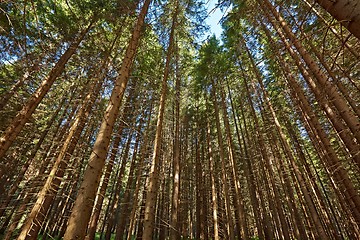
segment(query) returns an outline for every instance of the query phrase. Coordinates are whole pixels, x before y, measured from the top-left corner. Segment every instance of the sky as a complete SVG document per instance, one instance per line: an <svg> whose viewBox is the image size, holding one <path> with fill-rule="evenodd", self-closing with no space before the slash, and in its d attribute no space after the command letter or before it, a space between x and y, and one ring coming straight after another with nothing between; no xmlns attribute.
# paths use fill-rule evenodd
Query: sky
<svg viewBox="0 0 360 240"><path fill-rule="evenodd" d="M222 32L221 24L219 22L223 15L224 15L219 8L215 8L217 9L213 10L218 0L207 0L207 10L209 15L206 21L210 28L210 32L209 35L215 34L219 40Z"/></svg>

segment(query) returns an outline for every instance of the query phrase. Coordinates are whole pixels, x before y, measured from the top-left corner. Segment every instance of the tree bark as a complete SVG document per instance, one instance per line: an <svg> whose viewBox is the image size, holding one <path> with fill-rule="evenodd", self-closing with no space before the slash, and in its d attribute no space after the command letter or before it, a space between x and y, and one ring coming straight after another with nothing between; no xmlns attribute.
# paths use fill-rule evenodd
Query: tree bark
<svg viewBox="0 0 360 240"><path fill-rule="evenodd" d="M217 132L217 136L219 147L219 151L221 167L221 178L223 182L224 194L225 199L224 201L226 213L226 223L225 223L227 230L230 239L233 240L235 239L234 228L234 226L230 204L231 204L230 198L229 189L227 178L228 174L227 173L225 156L222 136L219 116L219 112L217 100L215 92L215 84L213 83L212 95L213 103L215 114L215 120Z"/></svg>
<svg viewBox="0 0 360 240"><path fill-rule="evenodd" d="M117 116L119 112L119 108L126 88L133 61L135 57L141 35L141 31L144 24L145 17L149 7L151 0L146 0L142 8L125 54L125 56L121 66L120 72L111 95L109 103L104 115L93 149L88 165L84 173L83 180L71 214L69 220L67 229L63 238L67 240L84 239L86 234L87 227L91 214L97 189L99 184L109 145L110 139Z"/></svg>
<svg viewBox="0 0 360 240"><path fill-rule="evenodd" d="M81 32L79 36L73 41L69 47L65 52L60 58L45 80L41 84L39 88L36 91L29 99L22 109L15 117L10 125L8 126L0 140L0 159L3 158L15 139L22 129L46 94L50 89L56 79L60 76L64 69L66 64L71 57L75 52L81 42L92 27L95 21L96 20L92 20L88 27ZM0 167L0 175L2 175L2 170Z"/></svg>
<svg viewBox="0 0 360 240"><path fill-rule="evenodd" d="M270 10L270 11L278 23L279 24L274 23L269 17L269 20L274 27L279 31L279 26L283 31L288 39L290 40L290 44L294 46L297 50L311 72L315 77L315 81L311 82L312 87L318 89L322 92L328 96L329 101L331 101L337 110L337 111L341 117L345 122L359 143L360 139L360 121L354 114L338 91L336 87L329 79L317 63L311 56L301 43L292 32L286 22L272 4L268 0L264 0L261 4L265 14ZM286 48L289 50L291 49L288 47ZM285 40L282 41L286 44ZM266 10L264 6L267 6Z"/></svg>
<svg viewBox="0 0 360 240"><path fill-rule="evenodd" d="M162 137L162 130L165 108L165 104L167 97L167 82L170 71L171 58L173 54L174 36L176 26L177 16L177 7L173 15L171 30L169 38L169 44L168 46L164 73L162 81L161 92L158 114L156 129L156 133L154 145L153 156L149 176L149 180L147 188L146 200L145 205L144 228L142 236L143 240L151 240L153 235L153 231L155 219L155 207L157 195L158 183L160 163L160 153Z"/></svg>
<svg viewBox="0 0 360 240"><path fill-rule="evenodd" d="M211 198L212 210L214 235L213 236L214 240L219 240L219 232L218 213L218 201L216 191L215 179L214 172L214 167L213 160L214 162L213 156L211 140L210 138L211 134L211 130L209 122L207 124L207 136L206 134L208 153L209 163L209 170L211 185Z"/></svg>
<svg viewBox="0 0 360 240"><path fill-rule="evenodd" d="M316 0L317 3L321 6L328 12L344 26L356 37L360 40L360 2L357 0L338 0L334 1L330 0Z"/></svg>
<svg viewBox="0 0 360 240"><path fill-rule="evenodd" d="M178 223L179 202L180 196L179 198L180 190L180 149L181 151L180 144L180 101L181 97L180 92L180 83L181 79L179 61L179 57L178 46L176 49L176 68L175 99L175 126L174 145L173 168L173 185L172 200L171 219L170 240L178 240L180 236L179 232Z"/></svg>

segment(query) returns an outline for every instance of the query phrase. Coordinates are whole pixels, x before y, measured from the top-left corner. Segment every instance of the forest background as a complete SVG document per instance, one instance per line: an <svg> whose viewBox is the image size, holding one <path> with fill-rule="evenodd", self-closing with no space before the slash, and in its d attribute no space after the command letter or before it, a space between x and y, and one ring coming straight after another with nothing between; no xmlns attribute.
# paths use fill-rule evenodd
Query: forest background
<svg viewBox="0 0 360 240"><path fill-rule="evenodd" d="M0 5L0 239L243 239L360 239L360 108L360 4L358 0L228 0L207 2L200 0L80 0L13 1L5 0ZM221 36L211 36L205 20L215 11L217 16L209 25L223 28Z"/></svg>

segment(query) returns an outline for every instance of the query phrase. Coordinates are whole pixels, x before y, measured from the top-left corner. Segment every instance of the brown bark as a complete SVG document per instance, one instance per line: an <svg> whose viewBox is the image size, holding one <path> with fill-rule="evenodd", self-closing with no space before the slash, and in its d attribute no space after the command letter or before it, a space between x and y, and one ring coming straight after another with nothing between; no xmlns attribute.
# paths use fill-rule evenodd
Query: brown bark
<svg viewBox="0 0 360 240"><path fill-rule="evenodd" d="M180 131L180 101L181 97L180 92L180 83L181 79L179 61L179 53L180 52L176 51L176 75L175 92L176 90L175 97L175 126L174 145L173 168L173 185L172 200L171 219L170 240L178 240L180 236L179 232L178 221L179 204L180 184Z"/></svg>
<svg viewBox="0 0 360 240"><path fill-rule="evenodd" d="M174 37L175 30L176 26L177 16L177 7L173 15L171 30L169 38L169 44L168 46L164 73L162 81L161 92L158 114L156 129L156 133L154 145L153 156L149 176L149 180L147 188L146 200L145 205L144 228L142 236L144 240L152 240L155 218L155 207L157 195L158 183L160 163L160 153L162 137L162 130L165 108L165 104L167 97L167 82L170 71L170 64L173 53Z"/></svg>
<svg viewBox="0 0 360 240"><path fill-rule="evenodd" d="M6 194L7 194L5 201L2 202L0 209L0 217L10 201L12 197L13 194L18 190L20 182L23 180L25 174L33 160L37 152L40 148L45 138L57 117L66 99L66 97L64 97L57 109L47 123L46 126L45 130L42 132L38 141L28 158L21 168L16 179L15 180L12 184L12 186ZM1 197L3 193L0 193L0 197ZM5 195L5 190L4 193Z"/></svg>
<svg viewBox="0 0 360 240"><path fill-rule="evenodd" d="M280 27L284 32L286 36L290 41L290 42L297 50L311 72L315 77L314 81L310 83L311 87L323 91L323 94L328 96L329 101L331 101L337 110L337 111L341 117L345 122L359 143L360 141L360 121L351 110L343 98L338 91L335 85L330 81L323 71L322 71L317 63L311 56L301 43L292 32L286 22L280 14L268 0L265 0L261 6L262 7L267 6L267 9L264 9L264 13L270 10L275 19L279 22ZM279 30L278 25L269 19L275 28ZM291 48L287 47L288 51ZM283 40L285 44L287 42Z"/></svg>
<svg viewBox="0 0 360 240"><path fill-rule="evenodd" d="M310 104L304 94L300 86L289 72L287 69L286 76L287 76L286 81L287 80L291 90L294 92L294 96L301 102L300 106L304 115L304 119L308 119L309 124L311 124L314 130L316 135L319 139L322 144L322 149L326 152L326 156L324 159L324 163L327 168L331 172L336 184L343 189L342 192L346 198L351 209L355 219L358 219L359 213L357 209L353 205L354 203L350 201L357 196L356 191L351 189L352 184L346 171L341 165L339 160L336 154L332 148L329 140L325 132L321 126L318 118L312 109ZM286 62L282 62L284 63L283 67L287 68ZM336 171L332 170L336 165ZM349 186L351 190L344 190L348 188ZM351 197L348 191L352 192Z"/></svg>
<svg viewBox="0 0 360 240"><path fill-rule="evenodd" d="M278 29L279 34L283 40L290 54L294 60L304 78L311 88L317 100L331 122L334 128L346 147L349 151L356 164L360 167L360 155L358 154L360 150L360 145L353 141L350 130L344 125L338 115L331 107L331 102L327 101L323 96L319 88L312 84L314 81L311 77L309 72L305 68L302 64L300 59L285 40L282 32ZM272 44L271 36L268 30L263 26L263 28L267 36Z"/></svg>
<svg viewBox="0 0 360 240"><path fill-rule="evenodd" d="M125 191L125 192L121 201L119 217L119 222L117 223L116 230L116 234L115 239L117 240L121 240L125 237L123 237L127 222L128 218L130 201L130 191L133 184L134 179L134 175L135 169L138 165L137 159L138 147L140 143L140 135L138 132L135 142L134 150L131 162L130 170L128 175L129 175L126 186ZM140 132L142 126L142 122L141 121L137 130Z"/></svg>
<svg viewBox="0 0 360 240"><path fill-rule="evenodd" d="M58 121L58 125L55 130L52 137L52 146L51 144L45 149L45 153L38 159L43 159L37 175L34 179L29 180L28 184L30 184L28 188L23 189L31 189L30 193L24 196L20 195L22 200L20 206L12 206L15 211L19 213L12 218L11 225L7 227L9 228L7 235L11 236L12 232L16 227L24 212L28 208L28 204L36 193L32 191L38 191L38 189L43 183L43 175L48 167L50 161L58 148L59 143L61 143L66 132L69 128L70 123L77 108L78 107L73 107L67 117L65 124L60 128L66 116L67 111L65 111ZM5 211L5 207L3 210Z"/></svg>
<svg viewBox="0 0 360 240"><path fill-rule="evenodd" d="M234 240L235 238L234 230L234 226L230 204L231 204L230 197L229 188L227 179L228 173L227 175L226 162L224 148L220 123L218 105L216 96L214 82L213 84L212 95L213 103L215 114L215 120L217 132L217 136L219 147L219 151L221 167L221 178L223 183L224 197L225 197L224 201L226 213L226 226L228 235L231 240Z"/></svg>
<svg viewBox="0 0 360 240"><path fill-rule="evenodd" d="M299 52L318 81L319 84L314 83L314 88L322 87L329 96L329 98L334 104L338 110L341 116L347 124L349 128L358 140L360 139L360 131L356 129L360 128L359 119L355 117L339 94L329 81L327 81L324 75L315 62L311 58L299 41L295 37L279 14L274 8L269 1L266 0L265 3L271 10L273 14L280 23L282 28ZM334 179L342 190L340 191L347 197L345 198L348 203L357 222L360 222L359 213L358 209L360 209L360 197L351 181L347 172L341 165L340 161L331 145L329 140L322 128L319 126L317 134L323 143L324 148L328 153L327 157L328 161L326 162L328 169L334 169L331 171L334 177ZM290 47L286 48L290 51ZM277 26L272 22L275 27ZM333 168L336 166L336 169Z"/></svg>
<svg viewBox="0 0 360 240"><path fill-rule="evenodd" d="M102 80L97 80L92 83L89 93L85 99L82 107L79 111L74 122L64 143L55 162L47 180L43 188L39 194L38 198L34 206L22 228L21 232L17 240L28 239L36 239L48 211L60 186L63 177L70 159L78 143L81 134L85 126L86 121L90 113L92 106L101 90ZM106 59L101 69L102 70L107 61Z"/></svg>
<svg viewBox="0 0 360 240"><path fill-rule="evenodd" d="M46 78L40 85L40 86L36 91L29 99L22 109L15 117L11 123L4 132L4 133L0 140L0 159L3 158L15 139L31 116L37 107L51 87L57 78L60 76L64 69L66 64L71 57L75 52L81 42L92 27L95 21L94 19L85 30L83 30L79 35L71 44L65 52L60 58ZM0 167L0 176L2 172Z"/></svg>
<svg viewBox="0 0 360 240"><path fill-rule="evenodd" d="M310 195L308 191L303 178L299 171L297 166L289 144L286 139L286 137L279 122L277 117L261 79L261 75L255 64L252 56L248 48L243 43L243 48L245 48L251 63L256 76L257 81L264 96L265 102L271 114L272 119L279 134L281 142L284 148L285 154L286 154L295 173L296 177L299 182L302 192L308 207L310 210L312 218L315 224L317 230L321 239L327 238L327 236L320 220L317 212ZM258 125L257 120L255 120L255 124ZM260 144L264 141L261 139ZM268 167L271 165L267 163ZM264 146L261 146L262 150ZM269 163L268 159L267 161Z"/></svg>
<svg viewBox="0 0 360 240"><path fill-rule="evenodd" d="M201 164L200 147L200 142L201 142L198 130L194 130L196 131L195 135L195 180L196 178L195 185L196 192L195 195L195 200L196 222L196 233L195 238L198 239L204 239L204 226L203 221L204 223L202 208L201 187L203 184L202 178L202 174L203 168ZM201 129L200 128L199 125L196 129Z"/></svg>
<svg viewBox="0 0 360 240"><path fill-rule="evenodd" d="M147 128L145 132L143 142L141 146L140 153L140 159L137 168L136 178L135 182L135 186L136 186L132 197L133 201L132 207L131 208L131 212L129 216L130 221L128 231L128 235L126 239L128 240L132 239L133 231L136 220L135 216L138 204L137 200L139 195L141 185L141 179L145 162L144 158L145 160L148 154L147 148L148 150L148 141L149 127L152 115L152 102L151 102L149 110L148 118L147 123ZM138 234L138 236L142 236L142 234Z"/></svg>
<svg viewBox="0 0 360 240"><path fill-rule="evenodd" d="M244 83L250 108L251 120L254 124L250 130L251 136L258 141L256 141L251 144L251 148L260 149L260 153L257 153L253 156L256 160L255 164L254 173L257 177L255 179L254 185L257 186L257 192L259 200L260 211L261 220L263 228L259 234L263 234L265 239L273 239L273 228L270 215L271 215L270 209L266 208L266 202L272 203L269 199L269 189L268 178L264 169L264 162L269 161L269 157L263 131L266 127L265 124L260 126L260 121L258 120L258 116L255 112L255 107L259 108L259 112L261 113L261 107L260 102L258 105L252 101L252 96L253 92L250 93L249 88L245 79L244 78ZM250 85L255 85L252 81ZM259 99L256 100L259 101Z"/></svg>
<svg viewBox="0 0 360 240"><path fill-rule="evenodd" d="M342 232L337 220L337 216L333 213L333 205L328 206L325 202L325 198L318 187L315 180L316 179L311 170L309 165L307 161L299 140L296 135L295 130L287 120L286 122L286 127L295 146L298 157L300 159L301 165L305 168L307 180L311 184L311 188L321 209L326 215L326 225L329 229L331 227L330 231L331 231L335 239L342 239L341 232ZM333 214L331 217L330 210ZM334 217L334 220L331 218ZM318 180L321 181L321 179Z"/></svg>
<svg viewBox="0 0 360 240"><path fill-rule="evenodd" d="M328 12L344 26L356 37L360 40L360 5L359 1L355 0L339 0L335 1L327 0L316 0L317 3L321 6Z"/></svg>
<svg viewBox="0 0 360 240"><path fill-rule="evenodd" d="M347 48L356 58L360 58L360 54L347 42L343 39L342 34L338 32L331 22L327 21L320 13L316 8L314 8L312 4L307 0L303 0L305 4L309 7L309 9L315 13L318 18L322 20L322 21L327 27L335 36L340 42L341 40L341 44Z"/></svg>
<svg viewBox="0 0 360 240"><path fill-rule="evenodd" d="M218 212L218 202L216 190L213 161L214 161L213 156L211 140L210 138L211 134L211 129L208 121L207 126L207 137L206 135L208 151L209 163L209 171L211 183L211 202L212 206L213 226L214 232L213 236L214 240L219 240L219 233Z"/></svg>
<svg viewBox="0 0 360 240"><path fill-rule="evenodd" d="M107 226L105 237L106 240L110 240L111 236L112 233L115 226L115 221L117 216L117 212L120 199L119 200L121 189L122 191L122 184L125 177L125 171L129 156L130 145L132 141L133 132L131 131L128 136L128 137L124 151L122 154L122 158L121 165L117 178L116 182L116 186L114 192L114 196L111 201L108 214L109 214L109 218L106 222ZM116 155L117 151L118 150L113 148L113 152L114 160Z"/></svg>
<svg viewBox="0 0 360 240"><path fill-rule="evenodd" d="M85 237L87 227L91 214L97 189L99 184L109 145L111 135L117 117L124 92L126 88L133 61L137 50L142 28L144 24L145 17L151 0L146 0L142 8L125 54L125 56L121 66L120 72L111 95L109 103L104 115L103 120L100 127L88 165L84 173L83 181L82 183L69 220L67 229L64 238L65 240L80 239L84 239Z"/></svg>
<svg viewBox="0 0 360 240"><path fill-rule="evenodd" d="M307 44L310 48L311 52L314 53L318 60L325 69L329 76L330 76L331 80L337 87L352 109L357 116L360 117L360 109L357 105L357 102L350 96L349 89L343 84L343 80L340 80L340 79L336 74L333 69L327 62L324 58L324 57L314 45L312 42L312 40L308 34L302 29L301 33L305 38L307 41L306 45ZM301 26L299 25L291 14L290 10L286 7L286 12L288 13L290 18L295 22L296 26L296 27L301 28ZM346 76L347 77L346 81L349 81L350 83L354 82L350 77L345 74L342 78ZM334 59L334 64L341 69L342 69L340 65L339 67L335 60Z"/></svg>
<svg viewBox="0 0 360 240"><path fill-rule="evenodd" d="M325 230L319 217L310 194L307 188L306 183L298 167L295 163L295 159L293 155L289 144L286 139L287 139L285 134L283 131L279 121L271 103L269 100L268 94L261 81L259 81L262 90L265 98L266 103L271 114L277 130L280 136L280 139L284 148L285 153L288 157L297 179L298 180L304 197L308 207L310 211L311 216L314 222L315 226L320 238L323 239L329 238L328 237Z"/></svg>
<svg viewBox="0 0 360 240"><path fill-rule="evenodd" d="M221 105L223 116L223 120L225 127L227 140L230 164L232 171L234 183L234 187L235 193L234 202L237 212L237 224L240 231L240 235L239 238L247 240L249 235L247 224L247 220L243 203L244 199L243 200L243 195L241 189L239 177L239 172L235 156L234 145L233 139L230 127L227 111L227 107L225 102L224 89L219 85L219 90L221 98Z"/></svg>
<svg viewBox="0 0 360 240"><path fill-rule="evenodd" d="M245 157L245 165L244 170L245 174L249 187L250 197L255 219L256 227L260 238L263 238L263 225L261 219L260 207L259 200L256 193L258 190L256 186L255 175L255 170L254 172L255 167L253 163L249 160L255 158L255 154L252 150L251 141L251 137L248 130L248 126L246 122L244 111L244 105L240 99L240 106L244 127L244 132L243 130L242 135Z"/></svg>
<svg viewBox="0 0 360 240"><path fill-rule="evenodd" d="M135 92L135 84L131 88L129 92L122 115L123 115L123 120L119 124L116 136L113 141L113 145L109 160L105 170L104 179L101 185L95 206L89 223L88 232L86 238L89 239L94 239L96 231L97 223L99 219L101 209L105 195L107 187L109 183L109 179L111 174L116 157L120 144L122 138L122 134L126 123L131 122L133 118L133 114L131 113L132 107L136 108L138 104L133 102L137 95Z"/></svg>

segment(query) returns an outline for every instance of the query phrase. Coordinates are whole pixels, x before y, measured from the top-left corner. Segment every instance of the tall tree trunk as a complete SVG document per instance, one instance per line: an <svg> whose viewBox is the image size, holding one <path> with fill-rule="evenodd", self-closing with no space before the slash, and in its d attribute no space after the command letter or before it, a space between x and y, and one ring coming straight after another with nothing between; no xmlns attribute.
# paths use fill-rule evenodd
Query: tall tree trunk
<svg viewBox="0 0 360 240"><path fill-rule="evenodd" d="M127 98L125 103L125 107L123 111L122 116L123 120L119 124L116 136L113 141L113 144L111 152L108 163L106 167L104 175L104 179L102 183L100 188L95 206L90 220L88 232L86 238L89 239L94 239L95 236L97 223L99 218L101 209L104 199L107 187L109 183L110 177L119 147L121 142L122 136L123 131L126 123L133 121L133 115L131 112L132 108L136 109L138 104L137 102L134 103L137 94L135 93L136 83L134 83L131 87Z"/></svg>
<svg viewBox="0 0 360 240"><path fill-rule="evenodd" d="M180 149L181 151L180 144L180 101L181 97L180 92L180 82L181 78L179 62L179 58L178 45L176 48L176 72L175 95L175 126L174 145L173 168L173 185L172 200L171 219L170 240L178 240L180 236L179 231L178 220L179 205L180 181Z"/></svg>
<svg viewBox="0 0 360 240"><path fill-rule="evenodd" d="M286 79L292 91L296 97L295 100L299 101L299 104L305 119L308 119L309 124L311 125L314 130L314 134L318 137L323 149L326 153L324 160L325 165L332 174L333 179L340 189L343 188L347 188L349 183L350 187L352 184L346 171L341 165L339 160L334 150L333 150L329 140L324 130L320 125L320 121L317 116L313 111L310 104L304 94L299 84L290 73L290 69L283 72L287 75ZM352 213L355 219L358 219L359 215L358 209L352 205L355 204L351 202L352 198L357 196L355 189L355 194L351 194L351 198L348 190L343 189L341 194L344 194L345 198L348 203ZM288 68L286 63L282 61L284 68ZM336 166L336 172L331 170ZM338 200L342 199L340 195Z"/></svg>
<svg viewBox="0 0 360 240"><path fill-rule="evenodd" d="M251 150L252 148L250 141L250 136L247 123L244 112L244 106L241 99L240 101L240 108L244 126L244 132L243 130L242 135L245 157L245 165L244 170L247 181L249 186L248 186L250 194L251 206L252 204L255 219L255 223L259 237L263 239L263 225L261 220L260 207L259 201L256 194L258 190L256 186L255 175L255 165L249 160L255 158L255 153Z"/></svg>
<svg viewBox="0 0 360 240"><path fill-rule="evenodd" d="M138 133L135 142L134 150L131 162L130 170L128 175L129 175L126 186L125 191L125 192L122 198L120 207L119 220L116 227L116 234L115 239L118 240L122 240L124 237L124 233L128 219L130 201L131 199L131 190L134 182L135 168L139 166L139 163L137 159L138 147L140 144L140 131L142 127L143 123L142 120L139 124L138 129Z"/></svg>
<svg viewBox="0 0 360 240"><path fill-rule="evenodd" d="M195 196L196 224L196 233L195 238L198 239L204 239L204 231L203 220L202 205L201 190L203 183L202 178L202 174L203 168L201 164L200 149L200 142L201 142L198 129L201 127L197 126L195 132L195 181L195 189L196 187Z"/></svg>
<svg viewBox="0 0 360 240"><path fill-rule="evenodd" d="M73 124L56 160L47 180L43 188L40 192L37 200L34 206L22 228L21 232L17 240L30 239L36 239L39 231L50 207L59 188L66 170L66 168L79 140L85 126L86 121L90 113L92 106L100 92L103 80L103 76L98 76L91 86L88 94L85 99L82 107L79 111ZM107 63L107 58L100 69L101 72Z"/></svg>
<svg viewBox="0 0 360 240"><path fill-rule="evenodd" d="M356 37L360 40L360 4L358 0L339 0L335 1L329 0L316 0L316 2L320 5L336 19L344 26Z"/></svg>
<svg viewBox="0 0 360 240"><path fill-rule="evenodd" d="M330 22L322 16L320 12L314 7L312 3L311 3L307 0L303 0L303 1L309 8L312 12L316 14L316 15L326 26L335 36L351 53L353 55L357 58L360 58L360 53L357 52L353 46L349 45L349 43L345 41L345 43L343 37L341 36L342 34L338 32L331 22Z"/></svg>
<svg viewBox="0 0 360 240"><path fill-rule="evenodd" d="M343 98L338 91L336 87L328 78L316 62L311 56L301 43L292 32L286 22L280 14L268 0L264 0L261 6L264 10L265 14L270 10L272 14L279 24L279 25L275 23L269 19L274 26L279 31L279 26L284 32L287 37L290 41L293 46L295 47L314 76L316 81L312 82L313 88L320 89L323 93L327 95L329 99L334 105L338 112L341 117L345 122L357 140L360 141L360 121L351 110ZM289 47L286 48L290 51ZM264 6L267 6L266 10ZM287 42L283 40L285 44Z"/></svg>
<svg viewBox="0 0 360 240"><path fill-rule="evenodd" d="M219 240L219 233L218 212L218 201L216 191L215 179L214 172L214 167L213 160L214 162L213 156L211 140L210 138L211 134L211 130L209 122L207 122L207 136L206 134L208 152L209 166L209 171L211 183L211 196L212 202L211 200L212 205L213 225L214 232L213 236L214 240Z"/></svg>
<svg viewBox="0 0 360 240"><path fill-rule="evenodd" d="M64 238L65 240L80 239L84 239L86 234L87 227L91 214L97 189L99 184L102 171L105 161L113 128L117 117L124 92L126 88L133 61L137 50L142 28L144 24L145 17L149 7L151 0L146 0L142 8L124 57L119 74L112 92L108 106L106 110L94 146L88 165L85 171L82 183L71 214L69 220L67 229Z"/></svg>
<svg viewBox="0 0 360 240"><path fill-rule="evenodd" d="M299 52L318 81L318 84L314 82L314 88L322 87L329 96L329 99L333 102L341 116L347 124L349 128L357 139L359 142L360 138L360 125L359 121L349 109L349 108L331 83L326 79L323 73L308 53L290 30L284 20L271 4L268 0L263 1L278 21L280 22L282 28ZM333 171L334 179L342 189L341 192L346 196L346 200L351 208L355 218L358 223L360 222L358 209L360 209L360 197L350 179L346 170L342 167L338 158L335 152L331 147L329 140L324 132L318 132L318 136L323 140L324 148L327 148L328 156L328 168L331 169L337 166L336 170ZM272 22L275 28L276 28L276 24ZM290 47L286 47L290 51ZM265 8L263 12L267 11Z"/></svg>
<svg viewBox="0 0 360 240"><path fill-rule="evenodd" d="M57 117L66 100L65 96L63 99L52 116L46 124L46 128L45 129L41 134L39 139L28 157L27 161L25 162L21 168L19 173L15 180L12 184L12 186L6 194L7 194L5 199L6 200L2 202L0 209L0 217L10 201L12 197L13 194L18 190L20 182L23 180L25 174L33 160L37 152L40 148L45 138ZM2 197L2 194L6 192L4 191L5 192L1 193L0 192L0 197ZM1 188L0 186L0 190L2 190ZM67 107L64 108L67 109Z"/></svg>
<svg viewBox="0 0 360 240"><path fill-rule="evenodd" d="M147 123L142 145L141 144L140 155L140 159L138 164L137 169L135 184L135 188L134 192L132 196L133 202L131 209L130 218L129 216L130 221L128 231L128 235L126 239L129 240L134 239L132 238L134 227L136 220L135 216L138 204L137 200L139 195L141 184L142 186L141 179L145 163L144 158L145 160L148 154L148 147L149 141L148 143L149 128L152 116L153 111L153 105L152 100L148 111L149 113L147 117L148 117Z"/></svg>
<svg viewBox="0 0 360 240"><path fill-rule="evenodd" d="M219 112L216 94L215 91L215 85L213 81L213 83L212 96L216 122L217 135L219 147L219 151L221 168L221 178L223 182L224 196L225 197L224 201L226 213L226 222L227 234L229 234L229 239L234 240L235 238L234 230L234 226L230 204L231 204L229 189L227 177L228 176L226 166L226 162L223 142L219 116Z"/></svg>
<svg viewBox="0 0 360 240"><path fill-rule="evenodd" d="M309 72L305 68L302 64L300 59L285 40L285 38L279 30L279 35L283 40L290 54L294 60L300 71L302 75L308 84L311 88L317 100L319 101L320 105L324 111L334 127L334 128L346 147L349 151L353 158L356 164L360 167L360 155L358 154L360 150L360 145L355 142L350 131L342 122L339 118L338 114L335 113L331 107L331 102L327 101L322 95L320 89L315 86ZM270 42L273 43L271 37L270 33L266 27L262 25L263 29L265 32Z"/></svg>
<svg viewBox="0 0 360 240"><path fill-rule="evenodd" d="M123 151L121 165L116 182L113 184L116 184L114 195L109 208L109 212L108 214L110 215L106 223L107 227L105 237L106 240L110 240L111 239L111 235L115 226L115 222L117 217L120 198L120 194L122 190L122 184L125 177L125 172L126 166L128 162L130 146L132 141L133 133L134 132L130 131L124 152Z"/></svg>
<svg viewBox="0 0 360 240"><path fill-rule="evenodd" d="M18 113L4 132L3 136L0 139L0 159L3 158L15 139L31 116L37 107L51 87L57 78L60 76L64 69L66 64L71 57L75 52L87 33L89 32L95 22L95 19L93 19L87 28L83 30L75 40L71 43L69 47L65 52L60 58L48 75L46 79L40 84L40 86L23 107L19 113ZM2 175L2 170L0 167L0 175Z"/></svg>
<svg viewBox="0 0 360 240"><path fill-rule="evenodd" d="M160 153L162 137L162 130L165 108L165 104L167 97L167 82L170 71L171 61L173 55L174 35L176 26L177 16L177 12L178 10L176 6L175 12L173 14L171 30L169 38L169 43L168 47L164 72L161 89L161 93L158 114L156 129L156 133L154 145L153 156L149 176L149 180L147 188L146 200L145 205L144 228L142 236L143 240L151 240L153 235L153 231L155 219L155 207L157 196L158 183L160 163Z"/></svg>
<svg viewBox="0 0 360 240"><path fill-rule="evenodd" d="M224 91L222 86L218 86L221 98L221 105L223 116L223 121L225 126L226 134L227 139L230 164L232 171L234 181L234 185L235 195L234 200L236 207L238 216L237 219L238 223L238 227L240 231L241 236L238 236L239 238L247 240L249 235L249 233L247 225L247 221L244 207L243 202L244 201L242 192L241 190L239 176L238 178L239 172L235 156L234 145L233 139L230 127L229 120L227 112L227 107L225 101L225 96Z"/></svg>
<svg viewBox="0 0 360 240"><path fill-rule="evenodd" d="M293 155L289 144L286 139L288 139L283 131L279 121L272 105L270 101L266 90L263 85L261 81L258 81L263 92L266 102L271 114L277 130L280 136L281 143L283 144L284 150L286 155L288 155L289 160L298 181L308 207L310 211L311 216L314 222L315 226L320 238L324 239L328 238L325 231L317 212L310 194L308 191L306 184L298 167L295 163L295 159Z"/></svg>

